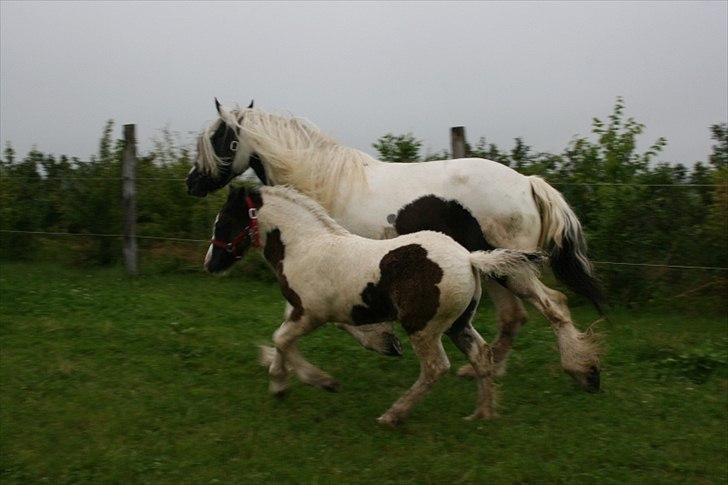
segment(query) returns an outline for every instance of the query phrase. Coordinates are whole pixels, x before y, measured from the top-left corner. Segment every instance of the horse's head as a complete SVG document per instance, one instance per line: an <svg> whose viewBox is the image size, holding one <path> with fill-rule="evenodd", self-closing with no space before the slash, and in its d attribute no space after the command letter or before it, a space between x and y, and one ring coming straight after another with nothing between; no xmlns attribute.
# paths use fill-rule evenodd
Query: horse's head
<svg viewBox="0 0 728 485"><path fill-rule="evenodd" d="M214 223L213 236L204 261L204 268L211 273L218 273L224 271L233 265L238 260L242 259L251 245L259 246L259 238L257 220L257 210L262 204L260 193L254 189L247 189L243 187L231 188L228 197L223 207L218 214Z"/></svg>
<svg viewBox="0 0 728 485"><path fill-rule="evenodd" d="M245 114L245 110L237 110L233 113L227 110L215 99L216 108L219 118L204 130L198 138L197 147L197 155L193 166L186 179L189 194L198 197L202 197L225 186L235 177L243 172L249 167L251 158L254 154L242 135L240 123ZM253 109L252 100L247 109Z"/></svg>

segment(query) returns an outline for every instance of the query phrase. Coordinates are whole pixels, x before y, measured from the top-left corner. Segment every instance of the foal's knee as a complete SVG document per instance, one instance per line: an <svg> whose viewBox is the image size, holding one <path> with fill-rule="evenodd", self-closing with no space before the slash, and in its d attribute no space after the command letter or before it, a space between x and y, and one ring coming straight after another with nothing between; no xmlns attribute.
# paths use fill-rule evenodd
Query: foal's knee
<svg viewBox="0 0 728 485"><path fill-rule="evenodd" d="M290 344L292 339L289 334L285 331L283 327L281 327L274 332L272 340L276 349L283 351L287 349Z"/></svg>
<svg viewBox="0 0 728 485"><path fill-rule="evenodd" d="M451 366L450 361L446 359L447 360L437 362L432 368L432 379L433 381L438 379L448 372Z"/></svg>

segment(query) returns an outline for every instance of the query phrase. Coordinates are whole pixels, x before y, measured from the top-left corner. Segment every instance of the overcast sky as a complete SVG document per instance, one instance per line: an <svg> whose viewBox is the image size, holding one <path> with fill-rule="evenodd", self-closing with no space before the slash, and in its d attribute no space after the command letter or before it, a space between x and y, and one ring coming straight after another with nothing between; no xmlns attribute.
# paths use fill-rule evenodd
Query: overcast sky
<svg viewBox="0 0 728 485"><path fill-rule="evenodd" d="M705 2L411 3L193 3L161 2L43 3L3 1L0 6L0 141L10 141L22 155L34 144L40 151L86 157L95 152L104 121L112 117L118 124L135 123L143 150L165 125L181 133L196 132L215 117L213 96L228 104L247 104L251 97L261 109L303 116L343 143L373 153L371 143L384 133L413 132L431 152L448 147L449 126L465 125L470 142L483 135L503 148L510 148L514 137L521 136L538 151L560 152L575 134L588 134L592 117L607 117L618 95L625 96L627 114L648 125L644 145L663 135L669 140L663 161L688 163L706 158L710 145L708 126L728 119L728 2Z"/></svg>

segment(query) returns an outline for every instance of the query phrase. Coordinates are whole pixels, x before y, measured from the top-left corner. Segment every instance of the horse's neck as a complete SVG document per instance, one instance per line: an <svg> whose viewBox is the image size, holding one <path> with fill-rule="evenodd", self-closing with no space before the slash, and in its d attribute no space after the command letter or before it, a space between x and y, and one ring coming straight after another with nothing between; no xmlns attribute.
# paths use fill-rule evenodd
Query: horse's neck
<svg viewBox="0 0 728 485"><path fill-rule="evenodd" d="M263 197L263 204L259 215L262 228L267 231L278 228L289 243L304 241L329 233L326 227L314 214L304 207L282 197L269 195Z"/></svg>

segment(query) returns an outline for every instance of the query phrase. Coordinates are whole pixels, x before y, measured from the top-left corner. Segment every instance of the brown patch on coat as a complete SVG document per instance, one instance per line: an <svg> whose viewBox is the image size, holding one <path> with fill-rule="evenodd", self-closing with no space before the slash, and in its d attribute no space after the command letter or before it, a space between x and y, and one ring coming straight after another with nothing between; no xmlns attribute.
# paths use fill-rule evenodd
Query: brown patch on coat
<svg viewBox="0 0 728 485"><path fill-rule="evenodd" d="M398 234L407 234L425 230L429 230L441 232L451 237L469 251L490 250L495 249L486 239L483 231L471 212L456 200L446 200L431 194L419 198L406 205L397 213L395 225Z"/></svg>
<svg viewBox="0 0 728 485"><path fill-rule="evenodd" d="M361 294L363 304L353 306L351 313L352 321L356 324L369 324L395 319L399 320L408 334L422 330L435 315L439 306L440 289L436 285L442 280L443 272L439 266L427 257L427 251L418 244L411 244L394 249L386 254L379 263L380 279L376 284L369 282Z"/></svg>
<svg viewBox="0 0 728 485"><path fill-rule="evenodd" d="M283 270L283 263L285 256L285 246L281 239L279 228L268 232L266 236L266 241L263 252L265 258L273 268L276 274L284 298L292 305L293 309L290 315L289 319L293 321L299 320L304 312L300 297L289 285Z"/></svg>

